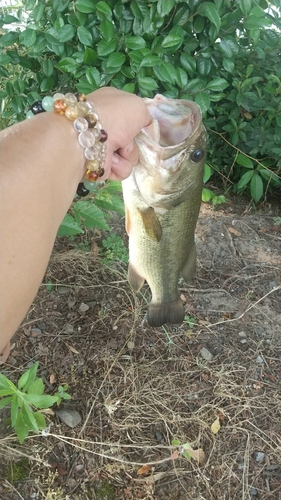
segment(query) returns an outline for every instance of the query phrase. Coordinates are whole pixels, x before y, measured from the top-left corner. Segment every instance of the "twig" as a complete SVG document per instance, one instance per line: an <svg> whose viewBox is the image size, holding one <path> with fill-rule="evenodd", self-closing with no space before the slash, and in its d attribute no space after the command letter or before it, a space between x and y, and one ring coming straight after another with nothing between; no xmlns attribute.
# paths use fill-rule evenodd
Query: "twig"
<svg viewBox="0 0 281 500"><path fill-rule="evenodd" d="M7 483L8 487L10 487L17 495L18 493L18 495L21 500L25 500L15 487L6 479L5 480L4 484L6 485Z"/></svg>

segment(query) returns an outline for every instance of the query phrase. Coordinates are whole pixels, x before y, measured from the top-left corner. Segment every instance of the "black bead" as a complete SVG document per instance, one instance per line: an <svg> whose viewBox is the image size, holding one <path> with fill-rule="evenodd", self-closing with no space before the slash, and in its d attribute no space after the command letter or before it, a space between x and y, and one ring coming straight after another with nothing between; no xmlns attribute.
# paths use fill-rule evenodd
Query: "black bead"
<svg viewBox="0 0 281 500"><path fill-rule="evenodd" d="M40 100L33 103L30 109L34 115L36 115L40 113L45 112L45 110L42 106L42 101Z"/></svg>
<svg viewBox="0 0 281 500"><path fill-rule="evenodd" d="M76 192L78 196L83 197L87 196L89 194L89 190L85 188L84 184L83 183L79 183L77 188Z"/></svg>

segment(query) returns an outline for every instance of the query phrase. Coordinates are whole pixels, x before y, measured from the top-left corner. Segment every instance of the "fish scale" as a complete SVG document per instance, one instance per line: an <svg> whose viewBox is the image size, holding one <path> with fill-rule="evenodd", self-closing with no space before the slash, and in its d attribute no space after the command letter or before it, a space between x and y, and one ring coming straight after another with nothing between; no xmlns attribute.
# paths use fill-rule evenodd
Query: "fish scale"
<svg viewBox="0 0 281 500"><path fill-rule="evenodd" d="M170 99L157 94L154 99L144 99L153 118L153 124L145 129L137 136L136 141L139 151L140 161L134 168L131 175L122 183L126 217L126 228L129 238L129 258L128 281L134 290L138 292L146 280L150 287L152 296L148 311L148 324L157 327L167 323L177 324L184 320L184 307L178 292L178 281L181 275L188 283L192 278L196 268L196 254L194 235L201 202L204 163L206 154L206 135L199 106L191 101Z"/></svg>

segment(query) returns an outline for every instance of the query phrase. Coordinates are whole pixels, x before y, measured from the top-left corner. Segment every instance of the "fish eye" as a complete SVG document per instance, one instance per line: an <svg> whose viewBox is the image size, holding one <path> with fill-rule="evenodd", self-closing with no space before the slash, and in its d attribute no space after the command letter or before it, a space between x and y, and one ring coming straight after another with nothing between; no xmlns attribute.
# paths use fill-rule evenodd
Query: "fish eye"
<svg viewBox="0 0 281 500"><path fill-rule="evenodd" d="M204 154L203 150L199 149L198 149L194 151L193 151L191 155L191 160L196 163L197 163L203 158Z"/></svg>

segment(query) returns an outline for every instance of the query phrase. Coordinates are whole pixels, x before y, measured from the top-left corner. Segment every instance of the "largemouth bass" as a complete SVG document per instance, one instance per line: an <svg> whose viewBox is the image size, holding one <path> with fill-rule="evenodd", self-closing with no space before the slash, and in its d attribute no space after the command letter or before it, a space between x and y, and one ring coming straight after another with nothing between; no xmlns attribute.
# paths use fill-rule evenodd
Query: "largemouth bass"
<svg viewBox="0 0 281 500"><path fill-rule="evenodd" d="M133 169L132 173L122 184L126 218L126 228L129 238L129 257L128 280L134 290L139 291L146 280L151 289L152 299L148 309L147 322L152 326L157 327L167 323L181 323L184 318L184 307L178 292L178 283L180 274L187 283L192 279L196 268L196 252L194 238L195 229L200 209L204 163L206 154L206 132L202 122L201 110L196 103L186 100L169 99L157 94L153 99L145 99L149 111L153 119L152 124L141 131L136 140L139 151L139 163Z"/></svg>

